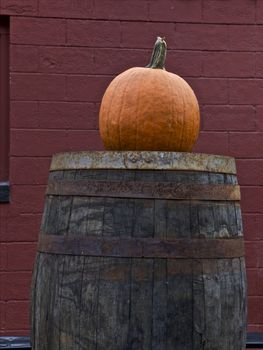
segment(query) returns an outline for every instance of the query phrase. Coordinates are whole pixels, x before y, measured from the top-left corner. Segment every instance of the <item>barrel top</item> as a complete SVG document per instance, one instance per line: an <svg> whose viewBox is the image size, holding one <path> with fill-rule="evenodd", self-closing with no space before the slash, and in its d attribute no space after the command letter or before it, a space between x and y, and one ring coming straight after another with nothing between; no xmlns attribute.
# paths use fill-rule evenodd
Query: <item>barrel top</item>
<svg viewBox="0 0 263 350"><path fill-rule="evenodd" d="M51 164L50 171L63 170L92 169L133 169L156 170L184 170L199 171L214 172L232 174L236 174L235 159L230 157L215 155L179 152L135 151L97 151L93 152L80 152L58 153L53 156Z"/></svg>

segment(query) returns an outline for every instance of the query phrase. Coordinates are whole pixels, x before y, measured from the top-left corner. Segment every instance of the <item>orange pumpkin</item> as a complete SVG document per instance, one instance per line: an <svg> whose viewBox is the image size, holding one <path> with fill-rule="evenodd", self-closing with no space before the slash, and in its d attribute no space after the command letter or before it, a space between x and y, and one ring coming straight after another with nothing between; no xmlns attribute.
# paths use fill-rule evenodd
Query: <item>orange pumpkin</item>
<svg viewBox="0 0 263 350"><path fill-rule="evenodd" d="M162 151L190 151L196 141L199 131L200 119L198 102L194 93L190 86L179 76L165 70L164 65L166 54L166 44L163 38L157 37L151 60L148 66L144 68L140 67L131 68L117 76L109 85L103 97L100 110L99 121L100 134L106 149L111 150L139 150Z"/></svg>

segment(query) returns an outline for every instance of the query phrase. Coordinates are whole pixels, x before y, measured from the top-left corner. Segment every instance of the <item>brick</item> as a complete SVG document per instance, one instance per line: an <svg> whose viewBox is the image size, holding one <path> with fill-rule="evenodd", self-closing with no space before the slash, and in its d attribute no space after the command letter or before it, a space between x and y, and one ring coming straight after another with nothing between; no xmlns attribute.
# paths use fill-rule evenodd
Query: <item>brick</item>
<svg viewBox="0 0 263 350"><path fill-rule="evenodd" d="M5 229L5 224L6 226L5 220L8 215L10 211L10 203L8 204L1 204L0 207L0 232L4 231ZM0 236L0 241L1 239L1 234Z"/></svg>
<svg viewBox="0 0 263 350"><path fill-rule="evenodd" d="M228 104L228 83L227 79L207 78L187 78L186 80L192 88L195 93L200 104Z"/></svg>
<svg viewBox="0 0 263 350"><path fill-rule="evenodd" d="M145 0L133 0L132 2L129 0L102 0L104 1L98 0L94 0L94 9L92 14L92 18L95 18L111 20L130 20L137 21L148 20L148 2Z"/></svg>
<svg viewBox="0 0 263 350"><path fill-rule="evenodd" d="M67 42L69 45L73 45L93 47L119 47L120 43L121 37L120 23L115 21L108 21L76 20L67 20Z"/></svg>
<svg viewBox="0 0 263 350"><path fill-rule="evenodd" d="M38 102L11 101L10 106L10 124L11 128L39 128L38 120L37 116L38 116Z"/></svg>
<svg viewBox="0 0 263 350"><path fill-rule="evenodd" d="M178 49L203 50L223 50L227 49L228 31L226 25L202 24L182 24L178 23L180 24L176 24L175 47Z"/></svg>
<svg viewBox="0 0 263 350"><path fill-rule="evenodd" d="M256 106L256 120L257 130L259 131L263 131L263 106Z"/></svg>
<svg viewBox="0 0 263 350"><path fill-rule="evenodd" d="M11 142L11 154L14 156L47 156L49 157L55 153L62 152L66 152L70 150L78 151L100 149L103 147L97 130L78 130L74 131L42 130L16 130L11 133L12 144Z"/></svg>
<svg viewBox="0 0 263 350"><path fill-rule="evenodd" d="M1 237L3 241L8 242L36 242L38 239L38 237L42 215L40 214L19 214L17 215L10 215L8 218L6 229L5 231L1 233ZM43 205L41 201L41 206L44 207L44 198L43 200Z"/></svg>
<svg viewBox="0 0 263 350"><path fill-rule="evenodd" d="M247 277L248 295L250 296L257 295L257 269L247 269L246 274L247 272Z"/></svg>
<svg viewBox="0 0 263 350"><path fill-rule="evenodd" d="M93 50L89 48L63 47L41 47L39 50L39 72L48 73L54 73L87 74L92 74L94 71L93 63L94 57Z"/></svg>
<svg viewBox="0 0 263 350"><path fill-rule="evenodd" d="M254 51L256 47L256 42L255 38L256 34L255 30L255 26L247 25L229 25L228 29L229 33L228 40L228 49L234 51L234 50L247 51Z"/></svg>
<svg viewBox="0 0 263 350"><path fill-rule="evenodd" d="M16 100L26 100L30 101L39 100L63 100L65 97L65 91L66 77L61 75L30 74L14 73L11 76L11 99Z"/></svg>
<svg viewBox="0 0 263 350"><path fill-rule="evenodd" d="M10 120L12 129L13 128L60 129L98 129L98 116L99 108L98 104L82 102L38 102L12 101L11 104Z"/></svg>
<svg viewBox="0 0 263 350"><path fill-rule="evenodd" d="M81 0L76 1L68 0L55 0L57 1L49 0L39 0L39 15L45 17L51 17L74 18L87 18L92 16L93 6L92 1Z"/></svg>
<svg viewBox="0 0 263 350"><path fill-rule="evenodd" d="M262 25L256 25L255 28L255 50L260 51L262 50L263 40L262 35L263 37L263 29Z"/></svg>
<svg viewBox="0 0 263 350"><path fill-rule="evenodd" d="M230 155L231 155L238 158L262 158L263 147L262 136L263 138L263 133L257 132L238 132L232 133L232 131L229 135L229 147Z"/></svg>
<svg viewBox="0 0 263 350"><path fill-rule="evenodd" d="M263 61L262 63L263 57L263 53L255 53L255 76L258 78L263 78Z"/></svg>
<svg viewBox="0 0 263 350"><path fill-rule="evenodd" d="M241 189L241 201L242 209L244 213L263 213L263 187L261 186L242 186Z"/></svg>
<svg viewBox="0 0 263 350"><path fill-rule="evenodd" d="M144 67L149 63L152 50L150 49L116 49L110 48L112 49L94 49L94 69L95 73L104 74L112 74L116 75L132 67ZM169 71L182 76L198 77L202 75L202 53L192 51L190 56L188 51L182 51L168 50L166 61L166 69Z"/></svg>
<svg viewBox="0 0 263 350"><path fill-rule="evenodd" d="M50 158L30 157L12 157L10 160L10 180L12 184L19 184L46 185L48 178L49 171L50 165Z"/></svg>
<svg viewBox="0 0 263 350"><path fill-rule="evenodd" d="M194 147L193 151L195 152L202 153L215 154L228 155L228 137L227 133L211 132L200 132L196 145Z"/></svg>
<svg viewBox="0 0 263 350"><path fill-rule="evenodd" d="M235 52L209 52L203 54L203 64L204 76L213 77L253 77L255 74L255 57L253 53Z"/></svg>
<svg viewBox="0 0 263 350"><path fill-rule="evenodd" d="M5 272L0 274L0 279L1 283L0 290L1 300L9 301L16 300L26 300L29 298L30 292L30 288L32 272Z"/></svg>
<svg viewBox="0 0 263 350"><path fill-rule="evenodd" d="M77 130L73 131L69 131L69 137L68 150L71 151L87 151L85 150L94 151L100 151L104 149L102 141L99 134L99 131L95 130L86 130L88 131L82 130Z"/></svg>
<svg viewBox="0 0 263 350"><path fill-rule="evenodd" d="M262 96L261 91L263 88L263 79L234 79L229 81L229 94L230 104L261 104L262 102Z"/></svg>
<svg viewBox="0 0 263 350"><path fill-rule="evenodd" d="M0 271L6 270L7 266L7 248L6 244L2 243L0 243ZM2 229L1 227L1 232L3 232Z"/></svg>
<svg viewBox="0 0 263 350"><path fill-rule="evenodd" d="M189 51L182 51L168 50L166 61L166 69L171 72L184 77L199 77L203 75L202 58L202 53L200 52L191 51L191 54L189 54Z"/></svg>
<svg viewBox="0 0 263 350"><path fill-rule="evenodd" d="M137 49L132 49L116 48L118 49L110 48L100 48L98 49L94 49L94 72L98 74L104 74L117 75L130 68L135 67L146 66L149 62L151 55L151 50Z"/></svg>
<svg viewBox="0 0 263 350"><path fill-rule="evenodd" d="M98 129L98 107L95 103L75 102L39 102L39 108L38 119L39 123L38 124L40 128L51 129L72 129L91 130Z"/></svg>
<svg viewBox="0 0 263 350"><path fill-rule="evenodd" d="M249 323L262 324L263 322L263 297L252 297L252 296L248 298L248 321Z"/></svg>
<svg viewBox="0 0 263 350"><path fill-rule="evenodd" d="M14 215L29 214L42 214L44 206L44 202L45 196L46 186L14 185L12 188L12 207Z"/></svg>
<svg viewBox="0 0 263 350"><path fill-rule="evenodd" d="M245 254L246 262L246 267L249 268L258 268L263 267L263 258L262 253L263 243L262 241L260 242L246 242L245 244L245 248L246 256Z"/></svg>
<svg viewBox="0 0 263 350"><path fill-rule="evenodd" d="M251 213L249 214L244 213L242 214L243 220L244 230L245 234L245 238L250 241L255 240L260 240L262 239L263 229L263 215L261 214L256 213L256 214Z"/></svg>
<svg viewBox="0 0 263 350"><path fill-rule="evenodd" d="M206 0L203 4L203 19L205 22L220 23L242 23L240 24L249 23L254 23L255 17L255 6L253 1L247 0L230 0L226 1L218 0Z"/></svg>
<svg viewBox="0 0 263 350"><path fill-rule="evenodd" d="M202 111L203 121L203 129L210 131L256 131L255 108L252 106L214 105L208 105L203 107Z"/></svg>
<svg viewBox="0 0 263 350"><path fill-rule="evenodd" d="M33 267L34 261L36 254L36 243L11 243L7 244L7 265L8 271L29 271L31 272Z"/></svg>
<svg viewBox="0 0 263 350"><path fill-rule="evenodd" d="M149 17L151 21L159 21L184 22L202 22L202 5L201 1L195 0L196 1L174 0L165 0L163 1L150 1L149 6Z"/></svg>
<svg viewBox="0 0 263 350"><path fill-rule="evenodd" d="M18 0L1 0L1 14L4 15L9 15L18 16L16 15L28 16L37 15L38 11L38 5L36 0L22 0L24 1Z"/></svg>
<svg viewBox="0 0 263 350"><path fill-rule="evenodd" d="M257 269L257 273L256 276L253 277L255 282L256 288L255 287L256 291L255 289L255 295L259 296L263 296L263 269L261 268L259 269ZM252 280L251 283L253 283Z"/></svg>
<svg viewBox="0 0 263 350"><path fill-rule="evenodd" d="M257 1L256 4L256 11L255 9L256 15L256 23L263 23L263 5L262 1Z"/></svg>
<svg viewBox="0 0 263 350"><path fill-rule="evenodd" d="M11 330L24 330L22 329L28 330L29 328L29 303L26 301L11 301L7 303L6 304L6 329Z"/></svg>
<svg viewBox="0 0 263 350"><path fill-rule="evenodd" d="M263 171L263 160L261 159L252 160L250 159L239 159L241 160L237 160L237 171L239 183L242 185L263 185L263 179L262 175Z"/></svg>
<svg viewBox="0 0 263 350"><path fill-rule="evenodd" d="M5 314L6 316L5 307L5 303L0 300L0 330L4 330L5 328Z"/></svg>
<svg viewBox="0 0 263 350"><path fill-rule="evenodd" d="M26 45L11 45L10 48L10 71L13 72L37 72L38 70L39 63L38 54L38 49L35 47L30 46Z"/></svg>
<svg viewBox="0 0 263 350"><path fill-rule="evenodd" d="M175 25L172 23L164 23L166 22L161 23L143 22L122 22L121 28L122 36L121 46L127 48L135 48L152 49L157 36L165 37L170 49L175 48Z"/></svg>
<svg viewBox="0 0 263 350"><path fill-rule="evenodd" d="M114 77L100 76L72 76L67 76L67 101L92 102L100 102L103 96L106 89L113 78Z"/></svg>
<svg viewBox="0 0 263 350"><path fill-rule="evenodd" d="M50 45L61 45L66 43L66 24L65 20L59 19L38 18L28 17L11 17L11 21L10 38L11 43L21 44Z"/></svg>
<svg viewBox="0 0 263 350"><path fill-rule="evenodd" d="M44 131L40 130L12 130L11 135L11 152L10 152L12 156L47 156L49 157L53 154L59 152L67 151L68 143L68 132L64 131L60 131L48 130Z"/></svg>

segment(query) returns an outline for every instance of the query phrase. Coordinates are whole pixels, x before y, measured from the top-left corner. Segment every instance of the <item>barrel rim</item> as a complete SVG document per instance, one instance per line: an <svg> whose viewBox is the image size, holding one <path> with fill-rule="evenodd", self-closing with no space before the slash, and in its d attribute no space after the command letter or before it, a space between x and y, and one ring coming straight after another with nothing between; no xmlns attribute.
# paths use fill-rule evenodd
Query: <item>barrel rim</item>
<svg viewBox="0 0 263 350"><path fill-rule="evenodd" d="M101 169L120 169L118 170L127 169L134 170L138 169L143 170L169 170L200 171L232 174L236 174L236 168L235 159L232 157L200 153L172 152L162 152L154 151L150 152L146 151L83 151L81 152L71 152L57 153L53 155L51 164L50 171L67 170Z"/></svg>

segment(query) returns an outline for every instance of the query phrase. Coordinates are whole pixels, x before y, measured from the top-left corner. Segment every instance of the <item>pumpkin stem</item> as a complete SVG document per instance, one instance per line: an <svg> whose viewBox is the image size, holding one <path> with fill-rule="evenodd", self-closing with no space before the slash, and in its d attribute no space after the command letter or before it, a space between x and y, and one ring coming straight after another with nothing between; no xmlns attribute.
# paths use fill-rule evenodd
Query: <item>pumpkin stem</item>
<svg viewBox="0 0 263 350"><path fill-rule="evenodd" d="M165 66L164 68L165 63L167 47L167 45L164 39L165 38L157 37L157 39L154 46L150 62L146 67L148 68L157 69L161 69L165 70Z"/></svg>

